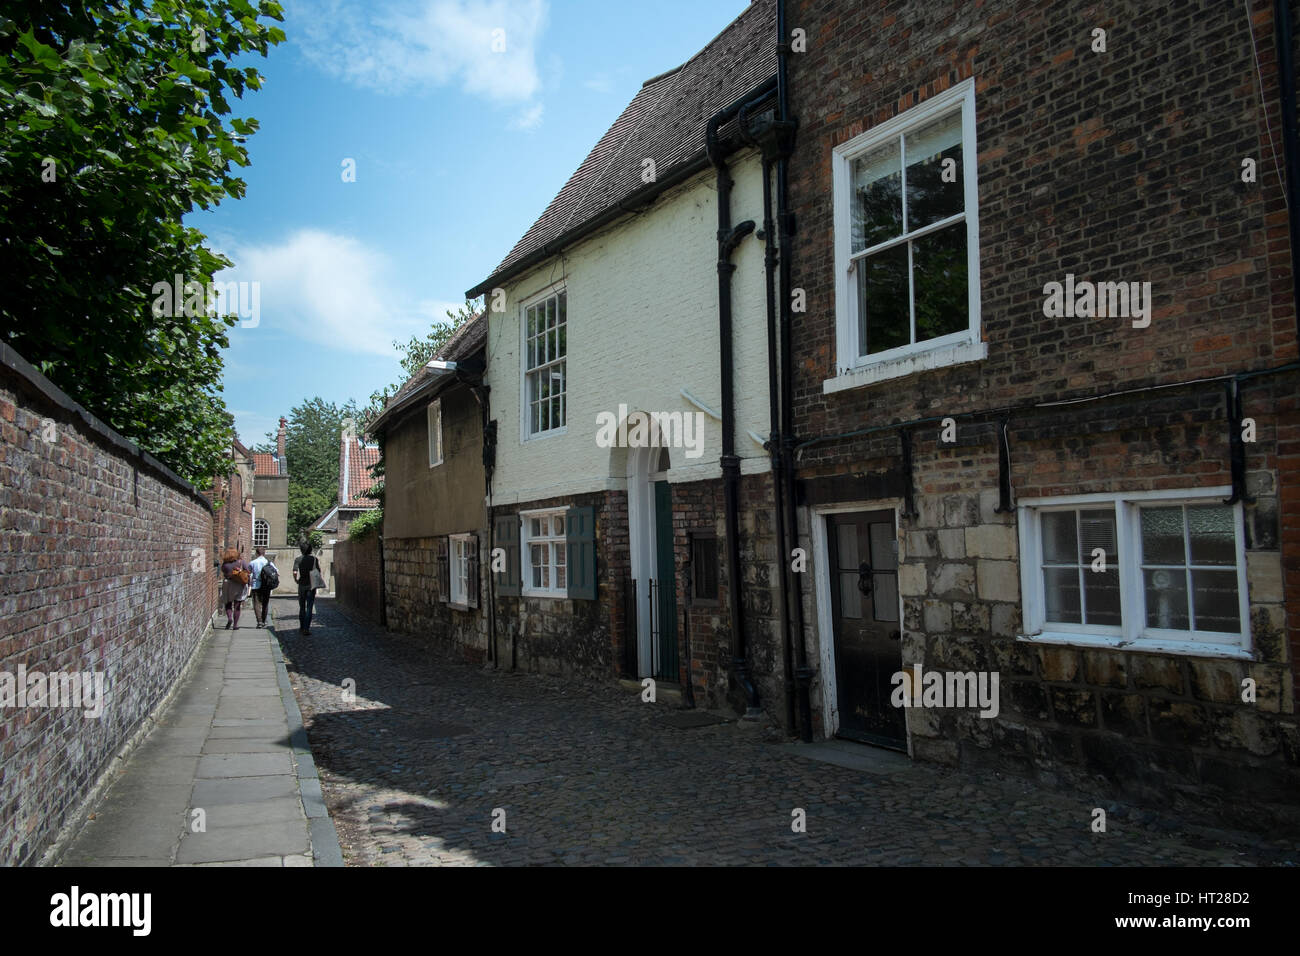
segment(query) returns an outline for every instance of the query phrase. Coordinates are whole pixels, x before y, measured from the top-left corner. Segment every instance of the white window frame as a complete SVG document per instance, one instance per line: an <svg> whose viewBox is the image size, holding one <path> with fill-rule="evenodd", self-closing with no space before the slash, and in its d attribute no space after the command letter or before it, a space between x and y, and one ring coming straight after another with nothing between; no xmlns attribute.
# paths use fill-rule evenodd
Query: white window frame
<svg viewBox="0 0 1300 956"><path fill-rule="evenodd" d="M520 414L520 443L566 434L569 415L568 362L570 355L568 348L568 323L567 288L560 282L521 300L519 307L520 364L519 398ZM566 330L565 358L546 365L553 368L558 364L563 364L565 383L563 397L564 423L556 428L545 428L533 433L531 414L532 399L529 390L529 375L538 369L529 369L527 363L527 309L550 298L564 296L566 300L565 326Z"/></svg>
<svg viewBox="0 0 1300 956"><path fill-rule="evenodd" d="M567 546L569 531L566 507L538 509L520 512L521 529L520 533L521 595L528 597L564 598L568 597L569 571L567 565ZM533 585L532 545L543 541L552 547L558 546L560 553L564 554L565 584L557 587L555 569L560 565L553 561L548 565L551 569L549 587L537 587ZM564 534L560 536L550 535L540 538L533 538L530 534L530 519L556 516L565 518Z"/></svg>
<svg viewBox="0 0 1300 956"><path fill-rule="evenodd" d="M836 336L836 375L824 382L824 393L835 392L926 370L986 358L989 350L981 338L978 202L978 152L976 138L974 78L970 78L835 148L832 153ZM859 355L857 275L852 248L852 161L872 149L956 108L961 109L964 201L968 265L968 329L866 356ZM955 216L907 234L917 236L941 229L957 220ZM904 196L906 191L906 164L903 168ZM895 242L909 241L901 236Z"/></svg>
<svg viewBox="0 0 1300 956"><path fill-rule="evenodd" d="M254 520L253 537L253 546L266 548L270 546L270 523L265 519L258 518ZM259 540L259 530L265 529L265 540Z"/></svg>
<svg viewBox="0 0 1300 956"><path fill-rule="evenodd" d="M1032 642L1120 648L1128 650L1253 660L1243 510L1240 502L1232 505L1237 563L1238 614L1242 632L1234 636L1220 632L1172 630L1147 627L1142 569L1140 511L1141 507L1224 503L1232 494L1231 486L1202 489L1176 489L1141 492L1127 492L1024 499L1018 503L1022 613L1025 633L1018 639ZM1042 569L1041 515L1046 512L1104 506L1115 507L1121 614L1121 627L1052 623L1048 629Z"/></svg>
<svg viewBox="0 0 1300 956"><path fill-rule="evenodd" d="M448 570L449 588L448 603L463 609L469 608L469 561L475 537L472 533L448 535Z"/></svg>
<svg viewBox="0 0 1300 956"><path fill-rule="evenodd" d="M429 453L429 467L432 468L440 465L444 462L441 405L441 400L439 397L430 403L427 410L427 422Z"/></svg>

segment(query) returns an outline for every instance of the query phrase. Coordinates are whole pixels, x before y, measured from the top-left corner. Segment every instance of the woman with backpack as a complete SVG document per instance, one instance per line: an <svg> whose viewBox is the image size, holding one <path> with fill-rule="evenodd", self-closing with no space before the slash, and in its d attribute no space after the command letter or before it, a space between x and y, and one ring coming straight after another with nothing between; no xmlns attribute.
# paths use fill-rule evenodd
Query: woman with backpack
<svg viewBox="0 0 1300 956"><path fill-rule="evenodd" d="M313 613L316 587L324 587L323 577L319 569L319 559L311 553L311 544L307 540L300 544L301 555L295 559L292 572L298 586L300 633L304 635L310 635L310 625Z"/></svg>
<svg viewBox="0 0 1300 956"><path fill-rule="evenodd" d="M237 548L227 548L223 555L221 570L223 579L222 598L227 619L226 629L237 628L243 601L249 596L249 585L252 574L251 566L242 558L242 550Z"/></svg>

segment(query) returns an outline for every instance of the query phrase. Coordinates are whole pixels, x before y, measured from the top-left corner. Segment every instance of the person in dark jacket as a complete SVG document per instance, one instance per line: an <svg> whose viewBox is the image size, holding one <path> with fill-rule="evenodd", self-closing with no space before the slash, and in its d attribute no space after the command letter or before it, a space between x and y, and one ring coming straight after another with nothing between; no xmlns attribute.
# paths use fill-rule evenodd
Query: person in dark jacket
<svg viewBox="0 0 1300 956"><path fill-rule="evenodd" d="M313 613L316 587L313 582L313 571L319 571L319 559L311 553L311 544L305 541L300 545L301 555L295 558L292 574L298 585L300 634L310 635L310 625Z"/></svg>
<svg viewBox="0 0 1300 956"><path fill-rule="evenodd" d="M253 609L259 627L266 627L270 596L273 589L262 577L264 569L269 566L275 568L273 560L266 556L264 547L255 548L256 556L250 564L253 573L250 586L253 597Z"/></svg>

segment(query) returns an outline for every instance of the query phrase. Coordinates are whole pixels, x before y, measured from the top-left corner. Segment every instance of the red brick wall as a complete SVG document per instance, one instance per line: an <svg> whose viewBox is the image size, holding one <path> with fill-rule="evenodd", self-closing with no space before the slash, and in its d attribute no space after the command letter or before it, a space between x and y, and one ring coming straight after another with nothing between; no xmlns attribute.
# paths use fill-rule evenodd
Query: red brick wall
<svg viewBox="0 0 1300 956"><path fill-rule="evenodd" d="M34 383L53 389L33 369L0 364L0 674L16 675L20 666L44 673L99 672L105 675L107 704L101 717L87 720L82 709L0 706L0 865L32 864L72 815L115 753L168 691L205 632L216 600L217 576L211 561L213 514L198 494L131 449L103 426L71 410L65 396L54 400Z"/></svg>
<svg viewBox="0 0 1300 956"><path fill-rule="evenodd" d="M1152 9L1133 1L1092 8L1066 2L1010 0L944 5L848 0L790 0L789 26L806 30L809 52L791 56L791 106L801 125L791 168L791 203L798 227L791 283L807 292L808 312L795 315L795 411L798 442L914 419L956 417L958 443L942 446L937 423L921 424L914 433L916 518L903 521L901 559L925 590L904 599L906 661L1002 671L1007 704L1003 721L970 721L914 710L909 717L915 756L942 761L988 763L1069 777L1079 767L1150 797L1169 796L1171 780L1251 789L1260 801L1292 802L1300 748L1293 721L1300 589L1300 501L1296 488L1300 435L1294 372L1242 380L1244 414L1257 420L1257 441L1245 446L1248 489L1258 500L1246 509L1254 663L1026 645L1015 641L1020 613L1014 515L997 514L997 410L1014 407L1010 420L1011 478L1016 497L1227 485L1231 476L1223 384L1206 383L1047 409L1026 406L1282 366L1298 357L1286 212L1273 148L1281 153L1271 3L1250 0L1254 45L1242 5L1201 2ZM971 76L975 80L978 154L981 325L988 358L827 395L822 387L836 367L832 148ZM1043 314L1043 286L1069 274L1095 281L1150 281L1154 297L1151 326L1136 330L1127 319L1050 318ZM901 494L899 437L891 430L805 448L798 463L800 478L862 474L866 485ZM1260 683L1260 707L1244 712L1228 690L1247 675ZM1285 602L1267 578L1280 550L1285 570ZM1241 182L1242 158L1257 160L1257 183ZM1095 27L1107 30L1107 53L1089 49Z"/></svg>
<svg viewBox="0 0 1300 956"><path fill-rule="evenodd" d="M343 540L335 543L333 557L333 570L335 586L335 598L373 623L379 623L381 601L380 544L378 535L371 535L360 540Z"/></svg>

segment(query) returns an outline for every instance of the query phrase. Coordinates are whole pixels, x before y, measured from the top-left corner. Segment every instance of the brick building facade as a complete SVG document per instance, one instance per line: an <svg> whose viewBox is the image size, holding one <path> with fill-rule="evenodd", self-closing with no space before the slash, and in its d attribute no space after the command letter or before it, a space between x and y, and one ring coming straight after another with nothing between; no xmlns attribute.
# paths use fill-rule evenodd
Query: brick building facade
<svg viewBox="0 0 1300 956"><path fill-rule="evenodd" d="M903 745L919 760L1005 767L1164 800L1187 789L1223 796L1223 810L1295 818L1300 755L1295 706L1297 621L1296 321L1285 203L1269 130L1281 126L1270 5L1187 4L1152 15L1129 2L1093 12L1068 3L995 2L954 7L790 0L789 27L806 31L807 51L790 55L791 110L800 123L788 194L798 226L790 278L809 305L794 315L794 407L803 546L812 548L812 586L805 590L811 654L819 661L818 732L840 732L844 709L862 705L832 685L839 647L856 626L832 593L847 572L833 537L864 513L893 533L897 667L999 673L1002 714L987 720L971 709L908 707ZM1111 287L1105 314L1087 301L1086 282L1134 283L1127 313ZM1072 285L1075 309L1057 307Z"/></svg>

